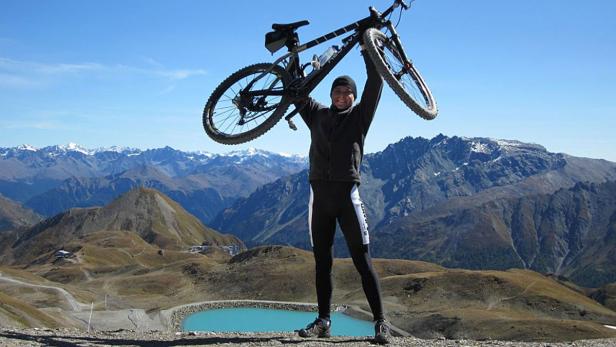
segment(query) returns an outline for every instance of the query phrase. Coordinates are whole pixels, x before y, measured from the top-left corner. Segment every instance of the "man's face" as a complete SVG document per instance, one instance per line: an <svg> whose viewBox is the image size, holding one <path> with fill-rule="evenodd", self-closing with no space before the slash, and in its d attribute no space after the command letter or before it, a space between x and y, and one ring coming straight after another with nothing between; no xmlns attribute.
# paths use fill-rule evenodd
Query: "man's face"
<svg viewBox="0 0 616 347"><path fill-rule="evenodd" d="M331 95L332 103L337 109L342 110L346 109L352 106L355 100L355 98L350 88L346 86L336 86L332 91Z"/></svg>

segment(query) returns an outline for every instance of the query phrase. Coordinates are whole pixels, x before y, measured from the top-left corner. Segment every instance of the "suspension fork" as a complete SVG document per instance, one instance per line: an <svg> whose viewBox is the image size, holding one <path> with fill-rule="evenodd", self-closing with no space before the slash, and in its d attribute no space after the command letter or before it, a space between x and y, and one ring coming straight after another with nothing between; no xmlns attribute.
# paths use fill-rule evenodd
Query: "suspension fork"
<svg viewBox="0 0 616 347"><path fill-rule="evenodd" d="M407 56L405 51L400 40L400 37L397 32L395 28L389 20L385 24L385 25L391 34L391 40L396 48L399 54L401 59L404 63L404 72L410 72L412 67L412 63L411 59Z"/></svg>

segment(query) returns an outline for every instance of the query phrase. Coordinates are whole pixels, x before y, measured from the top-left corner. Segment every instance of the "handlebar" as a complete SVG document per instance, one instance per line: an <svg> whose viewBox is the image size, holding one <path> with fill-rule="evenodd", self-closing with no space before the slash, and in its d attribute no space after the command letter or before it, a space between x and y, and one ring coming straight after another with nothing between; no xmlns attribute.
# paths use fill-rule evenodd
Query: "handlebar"
<svg viewBox="0 0 616 347"><path fill-rule="evenodd" d="M383 17L386 17L395 9L399 6L400 6L405 10L407 10L411 7L403 0L395 0L393 4L384 12L380 15ZM371 7L371 12L373 12Z"/></svg>

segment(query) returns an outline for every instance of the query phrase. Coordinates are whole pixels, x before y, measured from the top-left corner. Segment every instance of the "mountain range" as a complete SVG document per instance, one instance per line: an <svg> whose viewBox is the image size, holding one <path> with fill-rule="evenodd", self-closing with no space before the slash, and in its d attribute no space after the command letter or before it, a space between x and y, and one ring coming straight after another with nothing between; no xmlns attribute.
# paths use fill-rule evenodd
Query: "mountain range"
<svg viewBox="0 0 616 347"><path fill-rule="evenodd" d="M366 207L371 235L371 251L375 257L425 260L450 267L489 269L525 268L566 277L581 285L596 287L616 281L613 238L616 207L612 199L616 177L616 163L549 152L543 146L516 141L438 135L431 139L407 137L379 152L366 155L362 164L360 193ZM160 191L210 227L236 236L249 246L280 244L309 249L307 211L309 188L306 158L280 155L256 150L219 155L178 151L169 147L146 151L120 148L89 150L73 145L37 149L26 146L0 150L0 193L46 218L76 207L104 206L135 187L148 187ZM334 250L339 257L348 255L343 239L338 232ZM5 231L5 238L16 236Z"/></svg>
<svg viewBox="0 0 616 347"><path fill-rule="evenodd" d="M247 196L258 187L279 178L304 169L307 163L304 157L277 154L253 149L233 152L223 155L200 152L183 152L169 147L145 150L117 147L93 150L83 148L75 144L63 146L51 146L39 149L27 145L11 148L0 148L0 193L43 216L48 217L74 207L102 206L133 188L142 186L154 188L172 197L203 222L208 222L222 209L240 197Z"/></svg>
<svg viewBox="0 0 616 347"><path fill-rule="evenodd" d="M362 166L362 181L360 192L365 205L371 231L372 251L375 257L427 260L447 266L480 269L528 268L568 276L585 285L599 285L616 280L608 254L614 254L614 244L603 240L610 238L612 225L609 221L616 208L609 199L616 176L616 164L603 160L581 158L548 151L540 145L494 139L450 137L440 135L432 139L406 138L380 152L367 155ZM308 249L307 202L309 187L306 170L262 186L249 196L240 199L219 214L211 223L212 227L237 235L249 245L282 244ZM341 238L335 243L336 253L342 256L348 253ZM604 256L593 259L587 257L599 249ZM596 261L598 266L594 271L586 271Z"/></svg>

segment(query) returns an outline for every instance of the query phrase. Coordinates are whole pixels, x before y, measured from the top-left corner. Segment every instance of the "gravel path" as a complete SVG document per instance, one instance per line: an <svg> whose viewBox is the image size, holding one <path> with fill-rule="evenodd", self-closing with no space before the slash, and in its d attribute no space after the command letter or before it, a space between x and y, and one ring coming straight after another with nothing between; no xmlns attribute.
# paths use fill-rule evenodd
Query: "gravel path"
<svg viewBox="0 0 616 347"><path fill-rule="evenodd" d="M45 329L40 330L34 329L23 330L5 329L0 329L0 346L6 347L23 346L60 346L65 347L76 346L183 346L231 345L236 346L279 346L283 345L304 346L369 346L374 345L371 338L339 337L334 337L327 339L303 339L290 333L229 334L211 333L174 333L154 331L148 332L141 332L126 330L88 333L84 331L64 329L55 330ZM390 346L429 347L455 347L512 346L535 347L599 347L616 346L616 339L596 340L589 340L559 343L488 341L450 340L424 340L411 337L393 337Z"/></svg>
<svg viewBox="0 0 616 347"><path fill-rule="evenodd" d="M54 290L60 293L65 299L72 309L73 311L78 312L89 308L89 305L83 304L77 301L74 296L61 287L33 284L12 278L7 276L0 273L0 281L6 282L13 283L23 286L39 288Z"/></svg>

